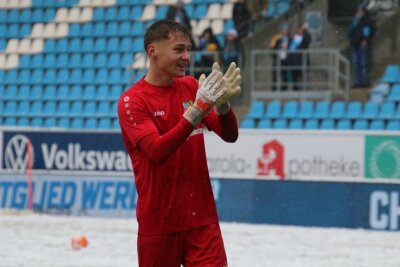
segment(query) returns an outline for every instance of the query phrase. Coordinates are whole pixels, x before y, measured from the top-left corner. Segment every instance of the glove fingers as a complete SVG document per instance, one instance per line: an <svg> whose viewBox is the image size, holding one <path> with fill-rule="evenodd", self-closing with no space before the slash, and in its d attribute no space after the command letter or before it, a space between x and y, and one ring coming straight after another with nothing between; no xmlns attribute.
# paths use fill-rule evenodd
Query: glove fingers
<svg viewBox="0 0 400 267"><path fill-rule="evenodd" d="M231 73L232 74L228 76L228 81L231 83L235 80L237 76L240 76L240 68L237 68Z"/></svg>
<svg viewBox="0 0 400 267"><path fill-rule="evenodd" d="M236 64L233 62L232 62L229 67L224 76L225 77L229 79L233 74L236 68Z"/></svg>
<svg viewBox="0 0 400 267"><path fill-rule="evenodd" d="M214 62L212 68L213 72L214 70L219 71L220 71L220 67L218 63L216 62Z"/></svg>
<svg viewBox="0 0 400 267"><path fill-rule="evenodd" d="M199 86L203 86L202 85L206 78L205 74L201 74L201 76L199 78L198 83L199 81Z"/></svg>

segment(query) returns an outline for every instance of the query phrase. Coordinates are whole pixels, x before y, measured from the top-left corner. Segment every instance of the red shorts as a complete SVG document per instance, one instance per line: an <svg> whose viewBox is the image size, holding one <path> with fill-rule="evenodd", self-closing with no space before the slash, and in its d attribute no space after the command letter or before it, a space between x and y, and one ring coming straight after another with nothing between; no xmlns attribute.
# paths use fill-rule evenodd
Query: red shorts
<svg viewBox="0 0 400 267"><path fill-rule="evenodd" d="M227 267L227 260L219 224L215 223L202 227L180 232L162 235L138 235L137 245L138 249L139 267L179 267L182 265L186 267Z"/></svg>

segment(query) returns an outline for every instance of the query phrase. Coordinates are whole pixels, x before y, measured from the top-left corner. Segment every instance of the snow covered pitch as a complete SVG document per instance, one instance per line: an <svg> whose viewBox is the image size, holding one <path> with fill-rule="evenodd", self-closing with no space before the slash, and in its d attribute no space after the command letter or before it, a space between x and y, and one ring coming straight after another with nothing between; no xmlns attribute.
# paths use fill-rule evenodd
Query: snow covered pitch
<svg viewBox="0 0 400 267"><path fill-rule="evenodd" d="M20 212L7 210L0 210L0 267L137 267L136 240L137 224L135 219L120 219L54 216L34 214L24 211ZM227 249L229 267L400 267L400 232L372 231L355 229L312 228L231 223L221 223L226 248ZM87 247L80 250L73 250L70 246L71 237L85 235L89 243Z"/></svg>

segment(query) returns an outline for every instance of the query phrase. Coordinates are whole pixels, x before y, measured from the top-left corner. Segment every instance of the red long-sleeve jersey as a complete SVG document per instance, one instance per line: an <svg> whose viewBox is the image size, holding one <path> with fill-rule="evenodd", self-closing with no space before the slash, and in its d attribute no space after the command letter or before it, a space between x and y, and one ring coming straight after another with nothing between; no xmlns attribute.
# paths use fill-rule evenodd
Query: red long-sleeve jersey
<svg viewBox="0 0 400 267"><path fill-rule="evenodd" d="M136 212L140 234L163 234L185 230L217 222L218 218L209 176L206 157L202 124L195 129L182 115L191 102L194 102L199 82L189 76L181 78L175 78L172 84L164 87L154 86L141 79L121 96L118 105L118 114L123 140L132 162L138 196ZM208 129L215 132L224 140L228 142L235 142L238 136L237 120L231 109L226 115L218 116L213 110L201 121Z"/></svg>

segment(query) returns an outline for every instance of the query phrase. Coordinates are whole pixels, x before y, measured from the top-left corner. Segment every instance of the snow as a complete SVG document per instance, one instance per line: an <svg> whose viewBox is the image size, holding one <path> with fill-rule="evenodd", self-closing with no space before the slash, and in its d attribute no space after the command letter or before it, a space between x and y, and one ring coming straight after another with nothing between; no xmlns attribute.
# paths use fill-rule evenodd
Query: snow
<svg viewBox="0 0 400 267"><path fill-rule="evenodd" d="M0 267L51 267L137 267L136 239L137 224L135 219L79 217L71 217L37 214L24 211L0 210ZM229 267L311 267L315 266L344 267L400 267L400 232L378 231L371 231L363 229L346 229L261 225L237 223L221 223L225 245L228 256ZM70 246L71 237L85 235L89 243L88 247L80 250L73 250Z"/></svg>

